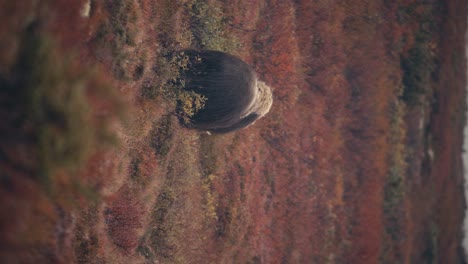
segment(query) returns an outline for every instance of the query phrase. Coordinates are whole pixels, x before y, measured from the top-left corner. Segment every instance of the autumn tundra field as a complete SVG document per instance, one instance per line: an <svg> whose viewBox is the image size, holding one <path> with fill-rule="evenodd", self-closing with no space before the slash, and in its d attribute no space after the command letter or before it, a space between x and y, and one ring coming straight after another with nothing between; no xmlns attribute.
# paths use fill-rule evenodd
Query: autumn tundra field
<svg viewBox="0 0 468 264"><path fill-rule="evenodd" d="M340 1L318 0L49 0L0 1L0 263L343 263L465 263L461 242L464 207L462 154L466 75L464 34L466 30L467 5L464 0L346 0ZM183 91L179 71L188 65L183 50L188 48L226 51L245 60L273 90L274 102L270 113L250 127L228 134L211 134L186 128L179 123L178 103L188 118L199 106L195 97Z"/></svg>

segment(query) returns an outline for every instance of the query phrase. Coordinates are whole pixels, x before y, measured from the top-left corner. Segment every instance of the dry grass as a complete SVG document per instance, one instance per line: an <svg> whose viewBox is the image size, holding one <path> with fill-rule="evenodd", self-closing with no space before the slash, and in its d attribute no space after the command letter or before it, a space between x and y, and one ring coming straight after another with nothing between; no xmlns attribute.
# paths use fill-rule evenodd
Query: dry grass
<svg viewBox="0 0 468 264"><path fill-rule="evenodd" d="M383 235L383 245L380 257L380 263L391 263L403 261L403 256L399 246L405 234L405 198L405 194L407 187L407 168L408 170L407 159L408 151L405 143L407 139L405 122L406 108L404 102L397 100L392 104L391 118L390 137L391 147L389 161L389 169L384 188L383 207L383 213L385 228L385 232Z"/></svg>
<svg viewBox="0 0 468 264"><path fill-rule="evenodd" d="M195 47L203 49L216 50L229 52L233 52L241 48L241 44L234 38L228 36L226 31L227 23L227 17L225 17L221 4L204 0L192 0L187 3L187 7L189 11L190 21L190 28L195 41Z"/></svg>
<svg viewBox="0 0 468 264"><path fill-rule="evenodd" d="M112 72L117 79L124 80L130 80L134 74L134 73L129 70L129 65L128 61L131 55L129 47L134 47L136 44L136 37L138 29L136 27L137 16L135 10L135 5L134 1L125 0L116 2L108 1L104 3L104 10L108 15L108 19L102 21L99 25L95 34L92 39L92 44L96 46L95 54L98 60L105 61L111 61L112 65Z"/></svg>

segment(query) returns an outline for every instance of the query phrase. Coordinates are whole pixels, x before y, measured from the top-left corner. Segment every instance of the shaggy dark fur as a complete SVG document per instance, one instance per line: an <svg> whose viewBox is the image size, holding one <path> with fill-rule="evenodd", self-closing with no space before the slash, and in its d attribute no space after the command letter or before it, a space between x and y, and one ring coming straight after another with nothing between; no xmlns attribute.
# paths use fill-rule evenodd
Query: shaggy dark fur
<svg viewBox="0 0 468 264"><path fill-rule="evenodd" d="M251 107L255 98L256 88L256 75L252 68L240 59L229 54L217 51L196 51L190 50L185 52L189 59L189 68L183 74L185 81L185 89L189 91L193 91L206 97L205 106L192 117L190 123L185 125L194 128L219 133L225 133L245 127L254 122L259 116L255 113L248 113L249 107Z"/></svg>

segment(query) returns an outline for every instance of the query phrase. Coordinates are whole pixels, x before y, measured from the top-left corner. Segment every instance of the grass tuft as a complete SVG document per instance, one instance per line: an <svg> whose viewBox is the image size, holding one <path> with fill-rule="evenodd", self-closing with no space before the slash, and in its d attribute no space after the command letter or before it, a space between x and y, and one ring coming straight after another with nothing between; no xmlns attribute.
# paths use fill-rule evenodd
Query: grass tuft
<svg viewBox="0 0 468 264"><path fill-rule="evenodd" d="M109 20L107 20L101 24L99 26L93 41L97 48L97 55L99 59L104 59L100 57L108 57L110 52L112 59L112 71L115 77L120 80L130 80L133 76L127 69L127 65L128 59L131 55L126 51L125 47L134 47L136 43L135 39L138 31L134 25L137 19L137 15L135 12L134 1L123 0L121 1L107 1L106 6L110 15Z"/></svg>
<svg viewBox="0 0 468 264"><path fill-rule="evenodd" d="M403 72L403 76L402 80L404 87L402 98L407 105L417 105L422 102L422 98L431 92L430 86L431 78L437 75L437 71L436 50L437 46L434 37L439 29L439 25L436 20L437 14L439 8L434 5L413 4L407 7L400 8L400 12L406 15L402 17L415 17L419 24L415 35L414 42L407 52L401 55L400 62L400 66ZM407 23L407 19L402 19L401 23Z"/></svg>
<svg viewBox="0 0 468 264"><path fill-rule="evenodd" d="M406 127L404 119L406 112L405 104L399 100L395 100L391 106L391 119L390 134L391 148L389 160L390 165L386 180L384 187L383 214L385 226L385 232L384 236L383 247L380 258L382 263L388 263L388 259L392 259L389 255L394 254L392 245L396 245L403 237L403 229L402 216L404 212L403 200L405 193L405 177L408 165L406 160L407 150L405 146L406 134Z"/></svg>
<svg viewBox="0 0 468 264"><path fill-rule="evenodd" d="M188 3L188 9L190 10L191 22L191 29L198 48L223 51L235 51L241 47L240 42L228 36L225 30L228 24L228 20L224 15L221 7L205 0L194 0Z"/></svg>

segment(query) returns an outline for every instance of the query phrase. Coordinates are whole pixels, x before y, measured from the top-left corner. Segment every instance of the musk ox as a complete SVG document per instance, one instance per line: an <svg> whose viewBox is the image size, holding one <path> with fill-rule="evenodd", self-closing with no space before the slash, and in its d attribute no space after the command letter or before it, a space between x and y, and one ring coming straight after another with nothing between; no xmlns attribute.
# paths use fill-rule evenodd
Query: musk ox
<svg viewBox="0 0 468 264"><path fill-rule="evenodd" d="M258 119L264 116L270 110L272 103L272 94L270 88L263 82L258 80L255 72L249 65L240 59L227 53L207 50L203 51L187 50L185 53L188 59L188 65L183 71L181 75L184 81L184 88L186 91L193 92L200 95L204 98L204 107L200 109L184 123L188 127L216 133L225 133L237 130L248 126L252 124Z"/></svg>

